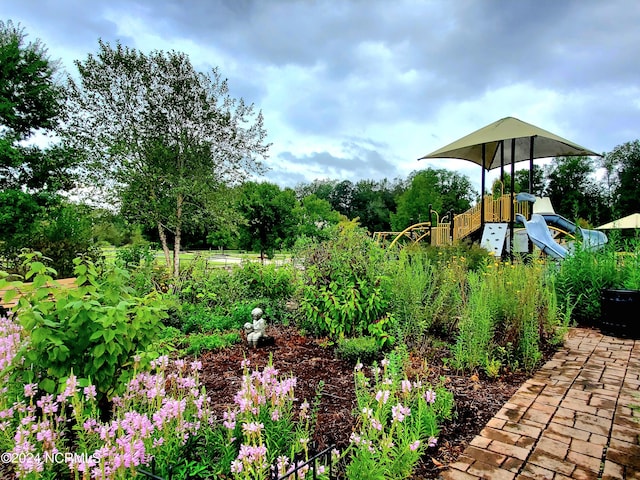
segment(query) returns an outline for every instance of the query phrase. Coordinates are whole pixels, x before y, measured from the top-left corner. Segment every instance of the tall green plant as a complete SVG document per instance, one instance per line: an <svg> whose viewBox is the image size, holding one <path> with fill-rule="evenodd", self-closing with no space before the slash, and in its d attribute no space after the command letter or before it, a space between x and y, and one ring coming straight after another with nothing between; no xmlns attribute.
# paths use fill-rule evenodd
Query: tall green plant
<svg viewBox="0 0 640 480"><path fill-rule="evenodd" d="M488 301L489 288L482 274L470 272L469 277L469 293L468 300L463 317L459 323L459 333L453 349L455 367L462 369L474 369L484 366L491 356L492 343L495 329L494 317L491 305Z"/></svg>
<svg viewBox="0 0 640 480"><path fill-rule="evenodd" d="M578 246L573 253L565 259L558 268L556 276L556 288L561 304L566 305L573 305L573 319L580 325L594 325L600 314L600 304L601 290L605 288L622 288L624 283L623 270L619 268L616 251L615 242L611 242L604 249L596 251L585 249Z"/></svg>
<svg viewBox="0 0 640 480"><path fill-rule="evenodd" d="M73 372L82 384L92 382L97 386L99 396L103 398L117 391L119 386L123 386L131 375L130 362L133 356L143 352L156 339L160 326L160 320L166 316L164 303L156 293L142 298L133 297L127 284L128 272L114 267L101 275L91 261L79 258L75 259L76 288L63 288L55 285L52 276L55 272L38 260L35 254L28 254L26 258L27 280L33 280L32 288L27 288L20 282L11 282L12 287L25 291L14 310L20 324L26 331L31 332L30 340L24 352L24 361L17 369L16 374L24 383L38 383L41 389L51 394L63 386L68 376ZM0 280L0 289L6 282Z"/></svg>
<svg viewBox="0 0 640 480"><path fill-rule="evenodd" d="M335 339L347 336L356 336L368 333L376 337L381 344L390 344L395 340L391 334L394 328L394 320L389 314L390 289L387 277L383 275L384 250L353 222L342 222L331 240L321 243L314 243L302 253L304 271L301 300L302 325L317 334L330 336Z"/></svg>
<svg viewBox="0 0 640 480"><path fill-rule="evenodd" d="M505 263L495 262L489 264L483 272L469 273L469 294L464 313L459 325L459 334L454 350L454 360L458 368L474 369L483 368L491 375L497 375L503 362L512 368L523 367L528 370L534 368L542 357L542 345L557 342L558 333L566 331L565 317L558 307L553 281L544 262L536 257L526 262Z"/></svg>

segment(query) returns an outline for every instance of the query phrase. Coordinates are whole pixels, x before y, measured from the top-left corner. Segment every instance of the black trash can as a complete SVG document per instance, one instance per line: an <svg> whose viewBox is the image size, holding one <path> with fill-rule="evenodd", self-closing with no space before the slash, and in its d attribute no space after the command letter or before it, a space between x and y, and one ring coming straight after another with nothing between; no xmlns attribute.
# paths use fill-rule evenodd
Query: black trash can
<svg viewBox="0 0 640 480"><path fill-rule="evenodd" d="M602 289L601 294L601 304L600 329L603 334L627 338L640 339L640 290L614 289Z"/></svg>

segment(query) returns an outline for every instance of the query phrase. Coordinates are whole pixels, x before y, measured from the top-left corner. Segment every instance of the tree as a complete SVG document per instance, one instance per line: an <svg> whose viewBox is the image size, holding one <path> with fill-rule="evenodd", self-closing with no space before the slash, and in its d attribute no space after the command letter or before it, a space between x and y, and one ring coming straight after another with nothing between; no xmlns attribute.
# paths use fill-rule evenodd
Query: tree
<svg viewBox="0 0 640 480"><path fill-rule="evenodd" d="M410 186L406 191L399 196L397 203L397 214L391 214L391 226L394 231L401 231L415 223L430 221L430 217L429 206L431 205L434 210L441 211L442 205L442 198L438 190L438 177L435 170L429 168L418 172L414 172L409 176Z"/></svg>
<svg viewBox="0 0 640 480"><path fill-rule="evenodd" d="M444 169L439 169L435 171L437 179L437 187L442 199L442 209L441 214L447 212L451 212L455 215L466 211L471 207L471 202L475 200L478 194L473 188L471 183L468 177L452 171Z"/></svg>
<svg viewBox="0 0 640 480"><path fill-rule="evenodd" d="M247 182L243 187L243 191L240 209L247 222L246 226L241 227L241 246L246 249L259 251L262 260L264 261L264 256L272 257L274 250L292 245L295 237L294 232L298 221L291 212L296 211L297 203L295 192L291 189L281 190L279 186L271 183Z"/></svg>
<svg viewBox="0 0 640 480"><path fill-rule="evenodd" d="M177 277L182 233L185 226L233 223L230 201L222 193L226 187L241 183L251 174L263 171L260 160L266 157L269 145L265 143L266 133L261 112L256 113L254 107L230 96L227 83L216 69L207 74L196 71L187 56L181 53L156 51L147 55L130 48L99 41L99 51L82 62L77 61L80 81L68 77L68 107L64 133L70 144L81 149L94 161L90 166L95 180L104 185L110 184L123 202L137 201L134 209L140 220L153 223L157 229L167 264ZM173 237L173 263L169 251L170 237Z"/></svg>
<svg viewBox="0 0 640 480"><path fill-rule="evenodd" d="M390 228L390 214L396 210L396 202L394 193L387 179L378 182L371 180L362 180L356 183L353 194L352 205L352 214L354 218L359 218L359 224L370 232L383 231L388 231Z"/></svg>
<svg viewBox="0 0 640 480"><path fill-rule="evenodd" d="M334 210L338 211L341 214L351 219L353 218L353 200L355 189L354 184L347 179L336 184L335 185L328 199Z"/></svg>
<svg viewBox="0 0 640 480"><path fill-rule="evenodd" d="M590 157L582 156L573 156L571 157L556 157L548 167L546 172L547 182L545 193L549 197L554 208L558 213L570 219L583 219L592 224L597 224L609 214L604 193L594 178L595 166Z"/></svg>
<svg viewBox="0 0 640 480"><path fill-rule="evenodd" d="M60 190L69 190L74 186L71 171L79 160L72 151L59 145L41 148L27 143L36 132L44 133L51 132L55 127L59 119L63 89L55 80L57 64L48 57L46 49L39 40L27 43L25 30L9 21L5 23L0 20L0 189L19 189L25 187L32 191L45 190L53 192Z"/></svg>
<svg viewBox="0 0 640 480"><path fill-rule="evenodd" d="M303 198L296 212L294 212L294 216L298 219L297 236L300 236L314 239L327 240L330 236L330 227L339 223L341 216L338 212L332 209L331 205L327 200L318 198L314 193Z"/></svg>
<svg viewBox="0 0 640 480"><path fill-rule="evenodd" d="M526 192L529 193L529 170L527 169L515 170L514 183L514 193ZM534 187L533 192L530 192L539 197L544 195L545 180L543 169L538 165L533 165L533 179ZM504 177L502 182L498 179L495 180L492 186L492 194L496 197L502 194L507 194L511 193L511 175L505 172Z"/></svg>
<svg viewBox="0 0 640 480"><path fill-rule="evenodd" d="M469 180L466 176L444 169L427 168L421 171L411 173L408 178L409 186L397 199L397 213L391 215L392 228L396 231L400 231L409 226L416 223L430 221L429 210L429 205L442 217L449 212L456 214L461 213L469 209L472 201L477 195ZM434 216L433 221L437 220Z"/></svg>
<svg viewBox="0 0 640 480"><path fill-rule="evenodd" d="M611 152L606 155L604 159L605 167L613 177L613 206L617 216L625 216L633 213L640 212L640 140L636 140L618 146Z"/></svg>

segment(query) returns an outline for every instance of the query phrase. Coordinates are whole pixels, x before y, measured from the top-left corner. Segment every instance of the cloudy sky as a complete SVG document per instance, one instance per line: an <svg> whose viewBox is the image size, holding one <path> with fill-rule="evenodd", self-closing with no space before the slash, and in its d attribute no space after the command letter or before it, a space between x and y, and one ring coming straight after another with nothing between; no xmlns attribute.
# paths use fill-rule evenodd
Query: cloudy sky
<svg viewBox="0 0 640 480"><path fill-rule="evenodd" d="M39 37L70 74L76 71L73 62L97 51L99 38L143 50L173 50L186 52L198 69L205 71L217 66L230 83L231 93L262 109L271 144L268 179L285 187L322 178L358 180L404 177L411 171L428 167L456 169L479 184L479 166L456 160L420 161L416 159L502 117L513 116L553 132L597 152L609 152L617 145L640 138L640 2L634 0L213 0L0 0L0 18L20 22L32 40Z"/></svg>

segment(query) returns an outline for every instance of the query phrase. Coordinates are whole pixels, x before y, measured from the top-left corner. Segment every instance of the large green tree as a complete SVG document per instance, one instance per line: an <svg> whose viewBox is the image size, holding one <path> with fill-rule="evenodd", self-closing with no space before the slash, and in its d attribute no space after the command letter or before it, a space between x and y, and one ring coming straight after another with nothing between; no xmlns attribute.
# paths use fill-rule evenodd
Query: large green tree
<svg viewBox="0 0 640 480"><path fill-rule="evenodd" d="M370 232L388 231L390 228L390 215L396 211L396 197L393 184L386 179L381 181L365 180L358 181L355 185L352 202L352 212L353 218L358 218L361 226L365 228Z"/></svg>
<svg viewBox="0 0 640 480"><path fill-rule="evenodd" d="M255 182L248 182L243 185L240 206L241 212L246 221L246 225L240 227L241 234L240 239L242 249L243 248L260 252L262 261L265 255L272 257L274 250L293 245L295 238L297 220L293 214L298 204L295 193L292 189L281 190L278 185L266 182L259 183Z"/></svg>
<svg viewBox="0 0 640 480"><path fill-rule="evenodd" d="M216 69L208 73L198 72L184 53L155 51L148 54L118 44L113 46L100 40L98 53L76 62L80 80L68 79L68 107L64 133L71 145L83 149L94 162L91 167L95 180L112 187L124 202L138 201L130 212L136 212L140 220L156 226L168 266L178 275L181 237L185 225L196 222L215 223L233 222L228 198L220 193L225 187L240 183L254 173L262 171L261 160L265 158L268 149L262 114L251 105L230 96L227 83ZM173 239L173 262L170 258L170 243Z"/></svg>
<svg viewBox="0 0 640 480"><path fill-rule="evenodd" d="M45 134L50 133L56 126L59 119L63 94L62 86L56 80L57 64L49 58L46 47L38 40L27 42L27 35L22 27L10 21L0 21L0 189L17 189L26 188L32 191L46 190L50 191L69 190L74 186L71 172L77 161L76 156L69 150L55 143L51 146L39 147L30 142L36 133Z"/></svg>
<svg viewBox="0 0 640 480"><path fill-rule="evenodd" d="M310 239L327 240L331 234L331 226L337 225L341 219L341 215L333 209L330 203L326 200L318 197L314 194L310 194L302 199L294 214L298 222L296 236L310 238Z"/></svg>
<svg viewBox="0 0 640 480"><path fill-rule="evenodd" d="M441 211L442 207L442 198L438 190L438 177L435 170L431 169L427 169L417 172L413 172L409 178L410 185L408 189L400 195L397 201L397 212L391 215L391 226L394 231L401 231L413 224L421 222L430 221L429 205L436 211Z"/></svg>
<svg viewBox="0 0 640 480"><path fill-rule="evenodd" d="M634 213L640 212L640 140L635 140L618 146L611 152L606 155L604 159L604 165L611 178L612 188L613 205L616 215L621 216L625 216Z"/></svg>
<svg viewBox="0 0 640 480"><path fill-rule="evenodd" d="M556 212L572 220L582 219L593 225L597 225L609 216L609 211L603 189L595 177L596 165L590 157L582 156L572 156L570 157L555 157L546 169L546 181L545 194L550 197L551 202Z"/></svg>
<svg viewBox="0 0 640 480"><path fill-rule="evenodd" d="M477 193L473 188L468 177L445 169L439 169L427 168L427 169L411 173L408 178L409 187L398 197L396 214L391 214L391 225L394 231L400 231L415 223L436 220L436 218L431 219L429 215L429 205L442 217L449 212L456 214L461 213L469 209L473 200L477 197Z"/></svg>

